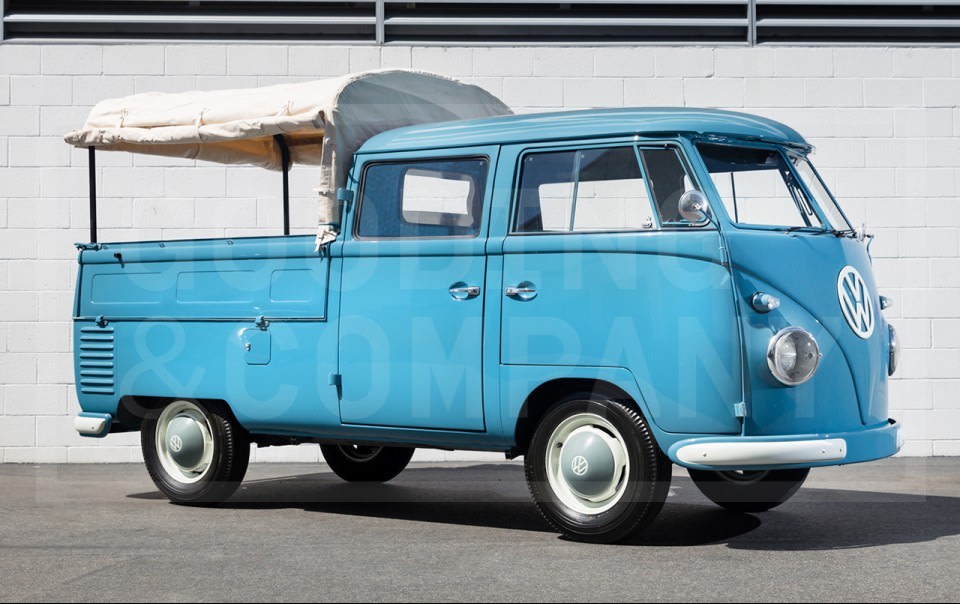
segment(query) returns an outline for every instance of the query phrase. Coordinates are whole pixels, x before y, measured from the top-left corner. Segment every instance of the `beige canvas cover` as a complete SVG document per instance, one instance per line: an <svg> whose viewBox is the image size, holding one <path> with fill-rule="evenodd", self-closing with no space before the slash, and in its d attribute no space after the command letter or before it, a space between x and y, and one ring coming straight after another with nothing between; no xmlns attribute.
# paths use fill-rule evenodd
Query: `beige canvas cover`
<svg viewBox="0 0 960 604"><path fill-rule="evenodd" d="M341 210L336 198L336 189L345 185L352 156L369 137L390 129L417 124L510 114L510 109L496 97L478 87L430 73L407 70L389 69L363 72L334 78L250 89L172 93L151 92L102 101L94 107L82 128L65 135L65 140L73 146L203 160L226 164L250 164L273 170L282 170L281 152L273 136L282 134L289 149L291 163L320 166L318 247L336 239Z"/></svg>

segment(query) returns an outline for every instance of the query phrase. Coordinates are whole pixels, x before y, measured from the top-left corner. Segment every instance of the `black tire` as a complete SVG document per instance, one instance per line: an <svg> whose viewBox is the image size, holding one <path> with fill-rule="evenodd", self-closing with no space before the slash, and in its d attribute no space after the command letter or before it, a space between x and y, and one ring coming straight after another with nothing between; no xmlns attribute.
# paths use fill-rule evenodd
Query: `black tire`
<svg viewBox="0 0 960 604"><path fill-rule="evenodd" d="M799 490L810 472L809 468L798 469L734 472L736 471L713 471L690 469L688 471L695 485L705 496L718 505L731 511L745 513L757 513L769 510L787 501Z"/></svg>
<svg viewBox="0 0 960 604"><path fill-rule="evenodd" d="M222 502L234 493L242 481L248 466L250 453L250 436L233 418L226 408L218 405L193 401L172 401L162 407L149 411L141 426L141 440L143 456L150 477L161 492L173 503L189 505L207 505ZM160 459L164 454L159 448L157 433L165 411L173 409L178 404L190 405L199 411L206 420L212 442L212 454L204 471L193 482L185 482L182 475L173 470Z"/></svg>
<svg viewBox="0 0 960 604"><path fill-rule="evenodd" d="M579 541L598 543L610 543L624 540L640 532L657 516L667 498L672 472L672 464L659 448L644 417L630 405L588 393L581 393L566 397L557 403L538 423L524 460L527 483L536 505L549 524L569 538ZM562 485L563 478L551 480L548 476L550 463L562 464L565 438L561 436L566 427L577 421L590 421L589 416L601 418L596 427L615 438L627 455L629 462L610 482L617 494L599 503L598 512L584 512L584 507L592 504L577 500L578 495ZM547 449L556 449L556 462L550 462ZM619 439L609 430L611 425L619 435Z"/></svg>
<svg viewBox="0 0 960 604"><path fill-rule="evenodd" d="M355 445L321 445L321 451L325 460L332 470L342 479L349 482L386 482L394 478L404 470L413 456L415 448L411 447L382 447Z"/></svg>

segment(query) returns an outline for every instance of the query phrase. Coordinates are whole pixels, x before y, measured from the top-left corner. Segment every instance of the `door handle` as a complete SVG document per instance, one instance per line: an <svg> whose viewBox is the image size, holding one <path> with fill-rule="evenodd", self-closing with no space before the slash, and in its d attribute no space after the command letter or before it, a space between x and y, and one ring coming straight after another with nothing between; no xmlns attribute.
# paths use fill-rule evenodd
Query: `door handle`
<svg viewBox="0 0 960 604"><path fill-rule="evenodd" d="M457 283L450 287L449 292L452 298L456 300L465 300L479 296L481 292L481 287L468 285L462 283Z"/></svg>
<svg viewBox="0 0 960 604"><path fill-rule="evenodd" d="M505 288L505 295L509 297L517 299L521 301L526 301L531 300L537 296L537 291L533 283L525 281L515 286L509 286Z"/></svg>

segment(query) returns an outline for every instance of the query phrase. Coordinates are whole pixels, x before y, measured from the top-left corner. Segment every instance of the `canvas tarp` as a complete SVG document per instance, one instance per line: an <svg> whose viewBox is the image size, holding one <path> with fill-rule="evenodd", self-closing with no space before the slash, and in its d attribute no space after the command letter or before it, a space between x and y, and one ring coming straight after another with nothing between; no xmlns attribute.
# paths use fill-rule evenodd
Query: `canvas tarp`
<svg viewBox="0 0 960 604"><path fill-rule="evenodd" d="M291 164L319 165L319 210L318 247L335 239L339 227L340 209L335 190L345 186L352 156L367 139L380 132L409 125L502 115L512 113L504 103L479 87L429 73L406 70L375 70L335 78L250 89L172 93L144 93L97 103L82 128L66 135L65 140L73 146L203 160L226 164L248 164L275 170L282 169L281 151L273 136L282 134L290 153Z"/></svg>

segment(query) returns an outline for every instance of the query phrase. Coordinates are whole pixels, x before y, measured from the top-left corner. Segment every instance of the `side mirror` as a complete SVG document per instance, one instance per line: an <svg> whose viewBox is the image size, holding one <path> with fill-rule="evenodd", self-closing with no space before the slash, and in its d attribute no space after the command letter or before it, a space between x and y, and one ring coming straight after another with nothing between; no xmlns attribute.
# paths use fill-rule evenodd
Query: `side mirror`
<svg viewBox="0 0 960 604"><path fill-rule="evenodd" d="M860 227L855 230L855 235L857 240L863 242L868 236L866 229L866 224L862 223Z"/></svg>
<svg viewBox="0 0 960 604"><path fill-rule="evenodd" d="M683 219L696 226L701 226L707 224L710 220L709 206L705 195L699 191L691 190L686 192L680 197L678 205L679 213Z"/></svg>

